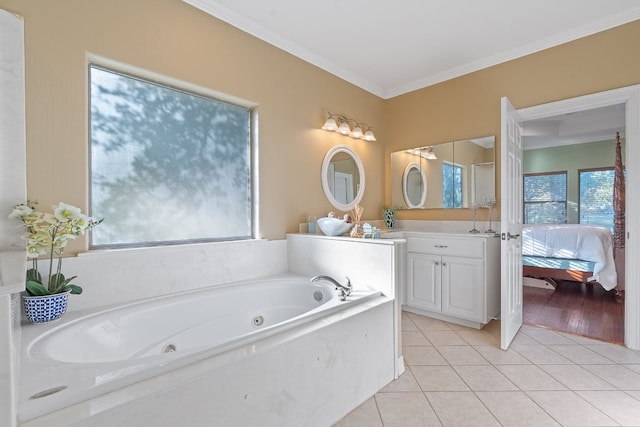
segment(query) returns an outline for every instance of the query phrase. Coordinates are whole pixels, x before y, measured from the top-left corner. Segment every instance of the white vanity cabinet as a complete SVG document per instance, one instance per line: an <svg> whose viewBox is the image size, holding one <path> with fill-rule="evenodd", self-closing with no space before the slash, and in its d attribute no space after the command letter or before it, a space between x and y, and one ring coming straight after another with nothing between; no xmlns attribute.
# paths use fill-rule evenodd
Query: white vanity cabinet
<svg viewBox="0 0 640 427"><path fill-rule="evenodd" d="M467 236L460 234L418 233L407 233L407 269L404 308L409 311L476 328L480 328L499 314L500 306L500 240L492 235L479 235Z"/></svg>

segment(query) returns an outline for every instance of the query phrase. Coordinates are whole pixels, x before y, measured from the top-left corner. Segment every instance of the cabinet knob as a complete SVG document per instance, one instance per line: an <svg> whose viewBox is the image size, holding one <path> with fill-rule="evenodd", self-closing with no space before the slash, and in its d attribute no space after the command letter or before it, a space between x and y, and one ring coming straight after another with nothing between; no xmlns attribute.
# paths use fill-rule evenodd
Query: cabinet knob
<svg viewBox="0 0 640 427"><path fill-rule="evenodd" d="M439 262L436 261L435 264L437 267L439 264Z"/></svg>
<svg viewBox="0 0 640 427"><path fill-rule="evenodd" d="M442 266L446 266L447 264L448 263L444 262L443 261Z"/></svg>

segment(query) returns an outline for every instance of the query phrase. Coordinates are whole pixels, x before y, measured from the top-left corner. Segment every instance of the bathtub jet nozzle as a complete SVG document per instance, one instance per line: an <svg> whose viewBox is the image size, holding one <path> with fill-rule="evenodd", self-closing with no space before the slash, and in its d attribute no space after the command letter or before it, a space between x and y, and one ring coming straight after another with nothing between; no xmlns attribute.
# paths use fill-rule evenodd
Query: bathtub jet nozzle
<svg viewBox="0 0 640 427"><path fill-rule="evenodd" d="M339 295L341 301L345 301L347 297L351 294L352 286L348 277L346 277L347 282L346 285L342 285L336 280L330 276L326 275L319 275L312 278L310 282L316 282L322 280L327 281L335 285L335 289L338 291Z"/></svg>

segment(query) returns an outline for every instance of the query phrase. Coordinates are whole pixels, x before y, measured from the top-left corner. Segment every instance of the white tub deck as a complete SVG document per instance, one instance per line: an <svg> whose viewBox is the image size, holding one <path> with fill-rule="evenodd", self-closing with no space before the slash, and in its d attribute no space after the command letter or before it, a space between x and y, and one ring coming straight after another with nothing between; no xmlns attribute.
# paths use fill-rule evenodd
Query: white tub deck
<svg viewBox="0 0 640 427"><path fill-rule="evenodd" d="M49 326L33 325L24 328L22 368L18 414L23 426L82 425L91 419L91 425L132 425L132 417L139 417L134 425L174 426L189 419L188 425L211 425L212 420L225 419L220 425L300 425L300 417L310 417L306 425L326 425L336 420L394 378L392 300L375 291L359 288L347 302L339 302L331 288L325 285L313 287L331 298L325 302L293 310L293 317L277 324L266 324L263 330L244 329L223 343L206 336L222 323L232 330L229 313L242 312L235 317L249 320L267 294L258 292L253 282L252 295L244 304L221 303L217 309L224 314L217 322L198 317L199 310L194 308L196 322L191 329L183 324L175 325L185 314L173 321L158 307L141 310L138 303L101 313L73 313L63 321ZM136 317L130 327L136 328L136 322L150 321L139 317L143 312L164 316L161 328L173 332L178 351L164 354L160 350L167 340L143 340L154 334L147 331L148 325L140 327L141 352L130 346L118 353L88 351L79 344L73 347L74 338L106 326L103 320L123 315ZM212 301L206 290L158 299L189 300L183 307L192 307L194 299L205 302L205 314ZM38 398L31 397L60 387L60 391ZM233 287L224 286L214 292L231 292ZM67 340L65 345L57 347L55 339ZM287 300L283 305L291 310L293 303ZM127 335L127 342L136 343L135 339ZM300 277L283 279L300 281Z"/></svg>

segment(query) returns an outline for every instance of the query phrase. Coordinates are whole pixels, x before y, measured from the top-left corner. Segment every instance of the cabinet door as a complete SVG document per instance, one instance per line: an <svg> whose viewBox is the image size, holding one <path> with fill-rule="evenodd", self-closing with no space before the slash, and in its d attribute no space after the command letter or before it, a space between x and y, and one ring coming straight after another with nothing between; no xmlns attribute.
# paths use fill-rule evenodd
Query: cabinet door
<svg viewBox="0 0 640 427"><path fill-rule="evenodd" d="M442 257L442 312L457 317L483 322L484 320L484 290L485 286L484 269L484 261L479 259L452 257Z"/></svg>
<svg viewBox="0 0 640 427"><path fill-rule="evenodd" d="M407 278L408 282L407 297L407 305L432 311L441 311L441 272L440 268L441 256L416 253L407 253Z"/></svg>

